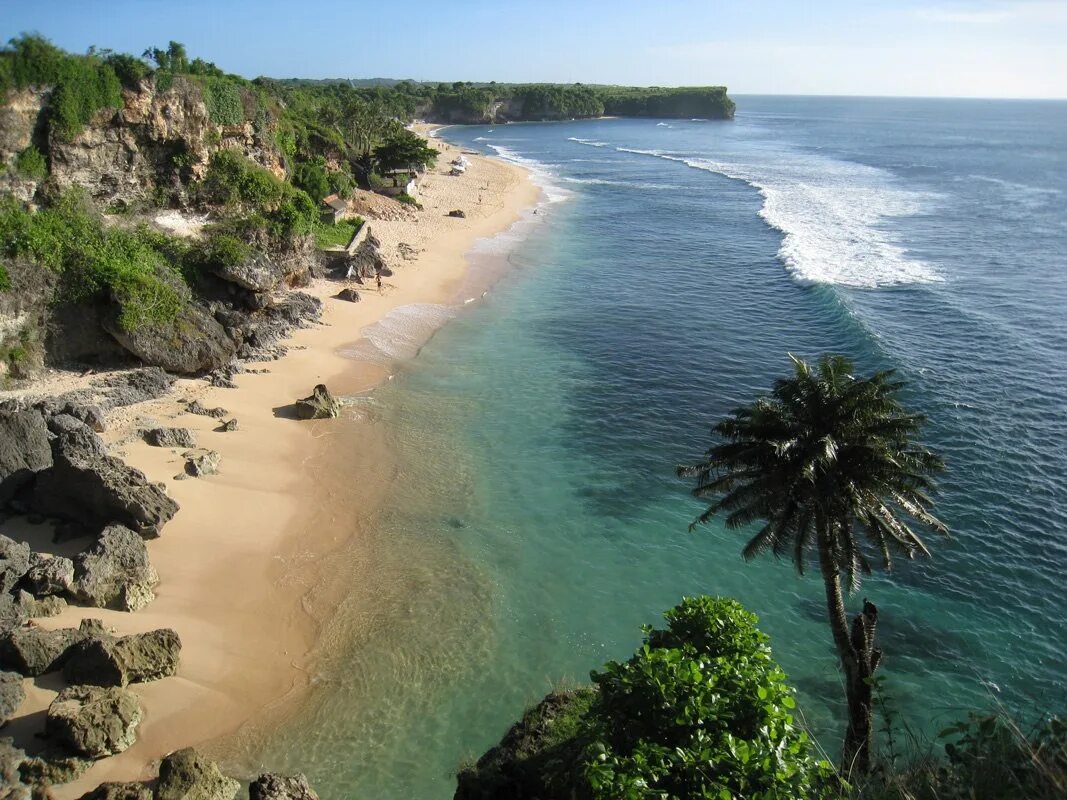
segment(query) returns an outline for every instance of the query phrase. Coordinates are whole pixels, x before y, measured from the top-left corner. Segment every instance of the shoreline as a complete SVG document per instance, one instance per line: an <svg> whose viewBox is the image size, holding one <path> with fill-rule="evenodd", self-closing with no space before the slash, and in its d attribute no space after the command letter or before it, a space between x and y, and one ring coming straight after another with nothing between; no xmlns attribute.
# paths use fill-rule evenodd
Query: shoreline
<svg viewBox="0 0 1067 800"><path fill-rule="evenodd" d="M104 436L114 451L154 481L162 481L182 509L147 548L160 580L153 603L135 614L74 606L38 623L46 628L75 627L82 618L96 617L123 634L165 627L176 629L184 644L177 677L132 687L146 710L136 743L122 754L98 762L76 781L53 788L56 799L75 798L103 781L150 779L161 756L185 746L206 747L293 706L311 683L310 663L320 626L311 608L329 608L330 592L342 589L322 583L331 553L354 539L380 504L392 478L387 439L358 403L348 403L340 419L300 423L288 418L284 408L322 382L343 399L358 397L389 378L389 359L359 361L352 353L365 331L397 308L419 304L459 306L458 293L468 279L468 257L478 242L509 230L538 200L541 193L524 167L499 159L474 155L464 177L447 177L447 163L461 150L434 137L431 144L443 153L420 187L423 210L404 209L392 219L367 219L394 274L386 278L382 295L364 285L357 304L331 298L345 284L321 279L301 290L324 300L323 323L294 333L284 359L254 365L270 372L236 376L237 389L214 388L200 379L180 379L167 396L116 411ZM219 475L175 482L183 460L177 450L150 447L132 436L151 423L190 427L199 445L221 453ZM10 730L26 739L59 686L47 676L26 683L27 699ZM215 432L215 419L184 413L186 400L225 408L241 425L236 432ZM30 539L44 540L47 526L24 526L20 532ZM467 212L465 220L445 216L455 207ZM62 552L62 545L37 545L45 551ZM346 469L337 469L338 455L347 454Z"/></svg>

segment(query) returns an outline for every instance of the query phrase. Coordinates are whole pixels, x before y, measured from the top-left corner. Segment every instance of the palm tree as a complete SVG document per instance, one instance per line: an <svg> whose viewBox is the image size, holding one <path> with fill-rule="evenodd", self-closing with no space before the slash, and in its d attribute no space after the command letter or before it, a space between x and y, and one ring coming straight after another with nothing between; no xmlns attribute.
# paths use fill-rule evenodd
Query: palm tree
<svg viewBox="0 0 1067 800"><path fill-rule="evenodd" d="M868 378L856 378L848 358L824 355L815 368L793 355L794 376L776 381L772 393L735 410L712 430L722 441L711 447L699 463L678 468L680 475L698 479L693 495L714 500L690 526L690 530L722 513L728 528L742 528L760 520L763 525L742 550L747 561L766 551L791 558L801 575L809 552L815 551L825 588L829 622L845 678L849 720L842 756L846 772L868 770L872 740L872 680L882 655L874 643L877 609L867 600L849 630L841 584L843 576L852 592L872 566L862 544L877 554L885 569L890 569L894 552L910 557L930 552L912 528L913 521L943 534L948 530L931 512L932 474L944 468L942 460L914 440L926 418L905 411L896 397L904 384L893 379L893 371L879 372Z"/></svg>

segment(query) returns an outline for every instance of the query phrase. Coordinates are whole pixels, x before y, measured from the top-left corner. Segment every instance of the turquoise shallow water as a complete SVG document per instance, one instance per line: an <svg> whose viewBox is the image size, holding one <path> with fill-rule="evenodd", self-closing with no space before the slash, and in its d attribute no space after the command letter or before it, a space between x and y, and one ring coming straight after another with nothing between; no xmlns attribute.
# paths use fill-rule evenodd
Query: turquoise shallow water
<svg viewBox="0 0 1067 800"><path fill-rule="evenodd" d="M861 592L879 604L887 686L908 722L927 732L994 698L1022 711L1065 707L1067 645L1067 445L1067 104L741 97L735 123L623 120L445 130L444 137L534 165L554 200L509 257L513 267L486 298L453 318L372 400L399 452L400 473L373 538L359 544L360 582L327 622L315 694L296 720L255 749L256 761L308 773L324 798L448 798L457 764L494 743L521 711L555 685L584 679L590 669L633 650L639 628L688 593L733 595L758 613L818 735L835 746L840 689L818 581L771 559L745 564L738 556L743 537L714 526L690 535L685 525L699 509L671 469L705 449L710 423L788 370L787 353L845 352L866 368L897 367L911 383L908 402L930 414L929 440L950 461L940 508L954 538L932 543L936 558L868 579Z"/></svg>

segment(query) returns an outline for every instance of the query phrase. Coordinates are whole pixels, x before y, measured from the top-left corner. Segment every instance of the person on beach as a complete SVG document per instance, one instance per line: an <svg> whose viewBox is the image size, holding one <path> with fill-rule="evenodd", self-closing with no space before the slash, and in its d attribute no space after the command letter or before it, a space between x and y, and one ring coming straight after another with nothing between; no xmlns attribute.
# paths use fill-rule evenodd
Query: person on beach
<svg viewBox="0 0 1067 800"><path fill-rule="evenodd" d="M380 271L376 271L376 282L377 288L380 295L382 292L382 280Z"/></svg>

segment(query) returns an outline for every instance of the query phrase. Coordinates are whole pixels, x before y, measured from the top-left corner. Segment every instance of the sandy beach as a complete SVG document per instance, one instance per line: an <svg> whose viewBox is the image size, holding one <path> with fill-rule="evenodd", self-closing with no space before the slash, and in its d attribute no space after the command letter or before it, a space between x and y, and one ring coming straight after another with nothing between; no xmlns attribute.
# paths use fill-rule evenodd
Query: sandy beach
<svg viewBox="0 0 1067 800"><path fill-rule="evenodd" d="M286 409L320 382L350 402L388 377L388 365L357 360L343 351L361 338L361 331L401 305L454 302L467 270L466 254L478 240L509 228L538 200L539 190L519 166L472 155L465 175L448 177L448 164L458 149L433 139L443 156L420 184L421 211L373 198L374 208L393 208L368 222L394 275L385 279L381 294L371 285L358 287L362 301L352 303L332 298L342 286L334 281L318 281L303 290L324 299L323 324L297 332L284 359L249 366L268 371L237 375L237 389L213 388L203 380L180 379L167 397L115 411L104 435L116 452L165 487L182 509L147 549L160 578L155 601L136 614L73 607L38 624L48 628L76 626L82 618L97 617L121 633L173 627L184 643L177 677L130 687L142 700L145 713L136 744L121 755L98 762L76 782L53 788L55 798L75 798L103 781L151 778L161 755L186 746L206 746L297 701L309 681L308 659L319 629L306 597L315 591L317 610L335 588L321 583L322 566L336 548L358 533L391 481L387 438L355 401L347 405L340 420L297 422ZM190 427L199 445L221 454L220 474L199 479L175 480L182 467L181 451L146 446L136 432L152 424ZM5 733L28 743L43 723L44 712L60 684L55 674L26 682L28 699ZM8 522L0 530L46 552L69 555L85 544L52 545L49 526ZM239 431L217 432L218 420L186 413L185 404L197 398L207 407L222 406L239 421ZM51 378L58 389L76 379L60 374ZM452 209L463 209L465 219L446 216Z"/></svg>

